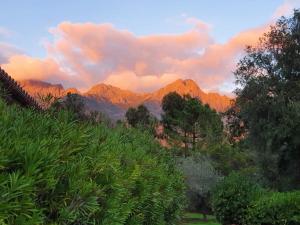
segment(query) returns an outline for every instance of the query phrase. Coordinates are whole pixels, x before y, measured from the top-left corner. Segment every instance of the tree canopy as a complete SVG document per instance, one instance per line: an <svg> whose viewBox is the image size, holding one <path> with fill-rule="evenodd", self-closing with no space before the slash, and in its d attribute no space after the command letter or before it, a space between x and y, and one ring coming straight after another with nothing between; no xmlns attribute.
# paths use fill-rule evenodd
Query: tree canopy
<svg viewBox="0 0 300 225"><path fill-rule="evenodd" d="M131 126L136 127L139 125L142 126L146 126L150 124L150 113L148 109L144 105L140 105L136 108L130 107L127 111L125 115L127 121Z"/></svg>
<svg viewBox="0 0 300 225"><path fill-rule="evenodd" d="M258 155L264 175L273 186L282 189L292 189L300 186L300 121L300 12L295 9L293 17L289 18L282 17L260 40L257 46L251 46L247 47L245 57L241 59L235 72L236 82L239 86L236 90L236 107L238 107L238 115L245 125L247 136L247 141L252 149L256 151Z"/></svg>
<svg viewBox="0 0 300 225"><path fill-rule="evenodd" d="M194 98L188 95L182 97L177 92L172 92L163 97L162 103L162 108L164 112L162 116L162 121L166 131L171 138L174 137L180 141L184 144L185 149L190 148L195 148L196 144L202 141L206 140L220 137L222 133L223 129L222 122L219 115L207 105L203 105L198 98Z"/></svg>

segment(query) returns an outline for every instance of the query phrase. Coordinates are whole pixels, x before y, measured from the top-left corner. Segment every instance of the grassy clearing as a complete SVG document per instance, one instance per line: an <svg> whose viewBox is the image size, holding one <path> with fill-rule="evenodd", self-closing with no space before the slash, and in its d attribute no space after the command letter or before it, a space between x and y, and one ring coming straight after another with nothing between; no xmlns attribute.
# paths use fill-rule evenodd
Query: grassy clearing
<svg viewBox="0 0 300 225"><path fill-rule="evenodd" d="M208 220L206 221L203 220L203 215L198 213L186 213L183 220L183 225L220 225L215 219L213 216L208 216Z"/></svg>

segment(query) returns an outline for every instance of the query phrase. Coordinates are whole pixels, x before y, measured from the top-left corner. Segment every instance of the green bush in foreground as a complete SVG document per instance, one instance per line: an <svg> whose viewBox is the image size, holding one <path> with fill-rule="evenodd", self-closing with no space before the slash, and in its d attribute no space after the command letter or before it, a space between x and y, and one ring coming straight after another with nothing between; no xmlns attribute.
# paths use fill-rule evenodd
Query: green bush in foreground
<svg viewBox="0 0 300 225"><path fill-rule="evenodd" d="M262 189L248 178L240 174L236 173L232 173L222 181L218 183L213 193L212 204L214 212L216 217L219 222L225 225L234 224L242 224L248 209L252 201L258 198L262 194Z"/></svg>
<svg viewBox="0 0 300 225"><path fill-rule="evenodd" d="M124 224L133 225L176 224L182 209L184 200L183 180L170 159L157 143L153 142L150 136L132 129L127 129L120 127L111 130L102 125L95 125L74 122L66 112L60 113L55 117L46 113L37 113L27 109L21 109L11 106L6 106L0 99L0 224L95 224L120 225Z"/></svg>
<svg viewBox="0 0 300 225"><path fill-rule="evenodd" d="M253 202L246 215L245 224L252 225L261 225L265 224L272 225L300 225L300 190L295 192L279 193L277 192L269 194Z"/></svg>

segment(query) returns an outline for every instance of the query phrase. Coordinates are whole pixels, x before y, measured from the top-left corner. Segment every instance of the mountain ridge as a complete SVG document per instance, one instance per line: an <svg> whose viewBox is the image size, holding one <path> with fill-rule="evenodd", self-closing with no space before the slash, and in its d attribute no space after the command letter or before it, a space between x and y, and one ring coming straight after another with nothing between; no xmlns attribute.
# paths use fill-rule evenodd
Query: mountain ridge
<svg viewBox="0 0 300 225"><path fill-rule="evenodd" d="M129 90L125 90L108 84L100 83L93 86L85 92L81 93L75 88L64 89L64 87L60 84L52 84L48 82L36 80L24 80L19 82L24 89L36 99L39 95L42 95L50 93L56 97L60 97L64 96L68 93L75 93L81 95L85 101L93 110L101 111L111 114L109 116L115 119L121 119L125 114L126 110L130 107L135 107L141 104L145 104L154 115L159 117L162 112L161 107L161 101L165 95L171 92L176 92L182 96L188 94L193 97L199 98L204 104L208 104L218 112L224 112L230 105L232 98L225 95L221 95L218 93L205 93L196 83L196 82L190 79L182 80L184 79L179 79L151 93L137 93Z"/></svg>

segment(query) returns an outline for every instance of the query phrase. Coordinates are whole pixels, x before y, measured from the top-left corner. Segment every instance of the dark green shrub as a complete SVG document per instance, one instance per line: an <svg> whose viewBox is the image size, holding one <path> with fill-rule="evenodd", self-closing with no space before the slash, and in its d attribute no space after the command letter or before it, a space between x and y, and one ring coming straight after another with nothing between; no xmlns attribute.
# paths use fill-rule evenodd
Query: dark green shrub
<svg viewBox="0 0 300 225"><path fill-rule="evenodd" d="M262 189L258 185L253 182L246 176L242 175L238 173L232 173L217 185L213 192L212 200L212 204L214 212L218 221L225 225L232 224L241 224L244 218L248 208L251 202L260 196Z"/></svg>
<svg viewBox="0 0 300 225"><path fill-rule="evenodd" d="M300 191L295 192L279 193L278 192L272 193L262 197L253 202L248 210L245 220L245 224L252 225L262 225L266 224L271 225L300 225Z"/></svg>
<svg viewBox="0 0 300 225"><path fill-rule="evenodd" d="M184 198L183 181L182 176L177 171L174 164L165 151L161 149L158 143L154 142L150 134L122 127L110 129L105 126L73 121L68 113L60 112L54 116L47 113L38 113L31 110L5 105L0 99L0 224L77 224L128 225L154 224L167 225L176 223L183 207Z"/></svg>

